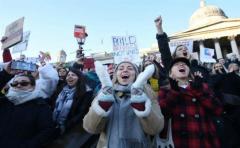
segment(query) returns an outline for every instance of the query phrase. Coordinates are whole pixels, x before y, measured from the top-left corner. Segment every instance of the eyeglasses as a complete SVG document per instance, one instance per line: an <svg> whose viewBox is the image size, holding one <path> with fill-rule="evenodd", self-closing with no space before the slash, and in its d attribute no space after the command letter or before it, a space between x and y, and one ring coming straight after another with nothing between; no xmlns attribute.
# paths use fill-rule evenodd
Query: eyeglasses
<svg viewBox="0 0 240 148"><path fill-rule="evenodd" d="M24 86L22 87L27 86L32 83L26 81L18 82L14 81L16 82L14 82L10 84L12 87L17 87L20 83L20 86Z"/></svg>

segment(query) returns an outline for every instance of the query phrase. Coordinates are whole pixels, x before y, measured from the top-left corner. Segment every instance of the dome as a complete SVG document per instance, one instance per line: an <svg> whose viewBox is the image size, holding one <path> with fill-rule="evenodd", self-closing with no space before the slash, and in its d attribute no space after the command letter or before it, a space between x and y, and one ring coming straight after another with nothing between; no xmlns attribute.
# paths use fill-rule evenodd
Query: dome
<svg viewBox="0 0 240 148"><path fill-rule="evenodd" d="M207 24L212 23L228 18L225 14L224 11L216 6L208 5L209 6L201 5L201 7L193 13L193 14L190 19L190 28L194 28L206 25Z"/></svg>

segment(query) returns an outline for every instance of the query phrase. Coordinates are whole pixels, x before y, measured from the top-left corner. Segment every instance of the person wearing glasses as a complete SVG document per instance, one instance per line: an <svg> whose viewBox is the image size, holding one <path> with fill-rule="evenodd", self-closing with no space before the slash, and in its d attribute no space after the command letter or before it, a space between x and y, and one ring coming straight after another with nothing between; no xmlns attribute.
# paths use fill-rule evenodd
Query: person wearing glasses
<svg viewBox="0 0 240 148"><path fill-rule="evenodd" d="M10 79L13 79L10 84L10 87L6 95L0 93L0 116L1 120L0 125L0 147L11 148L25 148L29 147L40 148L44 147L52 138L54 130L54 123L52 119L52 114L50 108L46 102L41 98L41 91L38 90L39 87L36 87L36 82L33 76L26 74L17 75L14 77L15 71L10 69L10 63L0 73L0 88L2 89Z"/></svg>

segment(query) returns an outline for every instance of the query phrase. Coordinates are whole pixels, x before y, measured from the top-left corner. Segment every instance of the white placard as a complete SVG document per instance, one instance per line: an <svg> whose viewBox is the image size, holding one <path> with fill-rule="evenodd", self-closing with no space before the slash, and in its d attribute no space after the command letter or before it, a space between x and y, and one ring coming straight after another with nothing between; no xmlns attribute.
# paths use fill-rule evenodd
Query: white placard
<svg viewBox="0 0 240 148"><path fill-rule="evenodd" d="M27 50L28 42L29 41L30 31L26 32L24 32L23 35L22 42L19 43L13 47L12 53L19 53L23 51Z"/></svg>
<svg viewBox="0 0 240 148"><path fill-rule="evenodd" d="M117 64L123 61L129 61L133 63L138 64L140 63L139 51L137 47L136 37L134 36L114 36L112 37L113 43L113 47L114 59L114 63Z"/></svg>
<svg viewBox="0 0 240 148"><path fill-rule="evenodd" d="M18 43L22 41L23 29L24 17L21 18L8 25L5 30L5 34L4 36L8 38L2 43L2 49L11 48L9 47L13 46Z"/></svg>
<svg viewBox="0 0 240 148"><path fill-rule="evenodd" d="M210 63L216 63L216 60L213 58L214 54L214 49L208 48L202 48L204 49L200 50L200 60L201 62Z"/></svg>
<svg viewBox="0 0 240 148"><path fill-rule="evenodd" d="M186 46L190 54L191 53L193 52L193 40L183 40L179 41L173 41L169 42L169 47L172 55L176 49L177 46L181 45Z"/></svg>

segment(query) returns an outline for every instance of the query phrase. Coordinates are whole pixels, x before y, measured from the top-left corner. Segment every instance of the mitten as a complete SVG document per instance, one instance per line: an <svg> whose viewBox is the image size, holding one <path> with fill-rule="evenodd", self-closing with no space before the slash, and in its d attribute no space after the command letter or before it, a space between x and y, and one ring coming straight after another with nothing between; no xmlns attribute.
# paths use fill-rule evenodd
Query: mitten
<svg viewBox="0 0 240 148"><path fill-rule="evenodd" d="M146 117L150 114L151 108L151 102L149 98L147 96L143 91L141 88L132 88L131 93L131 100L130 98L131 106L132 106L135 113L138 117Z"/></svg>
<svg viewBox="0 0 240 148"><path fill-rule="evenodd" d="M99 115L107 117L110 112L110 109L114 101L113 91L112 84L109 74L108 75L107 70L100 62L96 61L95 64L95 69L101 83L102 87L101 91L100 92L97 96L96 100L93 104L93 108Z"/></svg>
<svg viewBox="0 0 240 148"><path fill-rule="evenodd" d="M175 80L171 78L169 78L169 81L171 88L172 89L176 91L180 91L179 90L178 82Z"/></svg>
<svg viewBox="0 0 240 148"><path fill-rule="evenodd" d="M139 74L136 80L132 85L131 90L131 97L130 102L131 100L131 106L132 106L135 113L138 117L145 117L149 115L151 110L151 102L149 98L147 96L143 91L143 87L147 82L147 81L151 76L152 78L153 72L154 74L155 69L154 65L150 65L146 67L144 71Z"/></svg>

